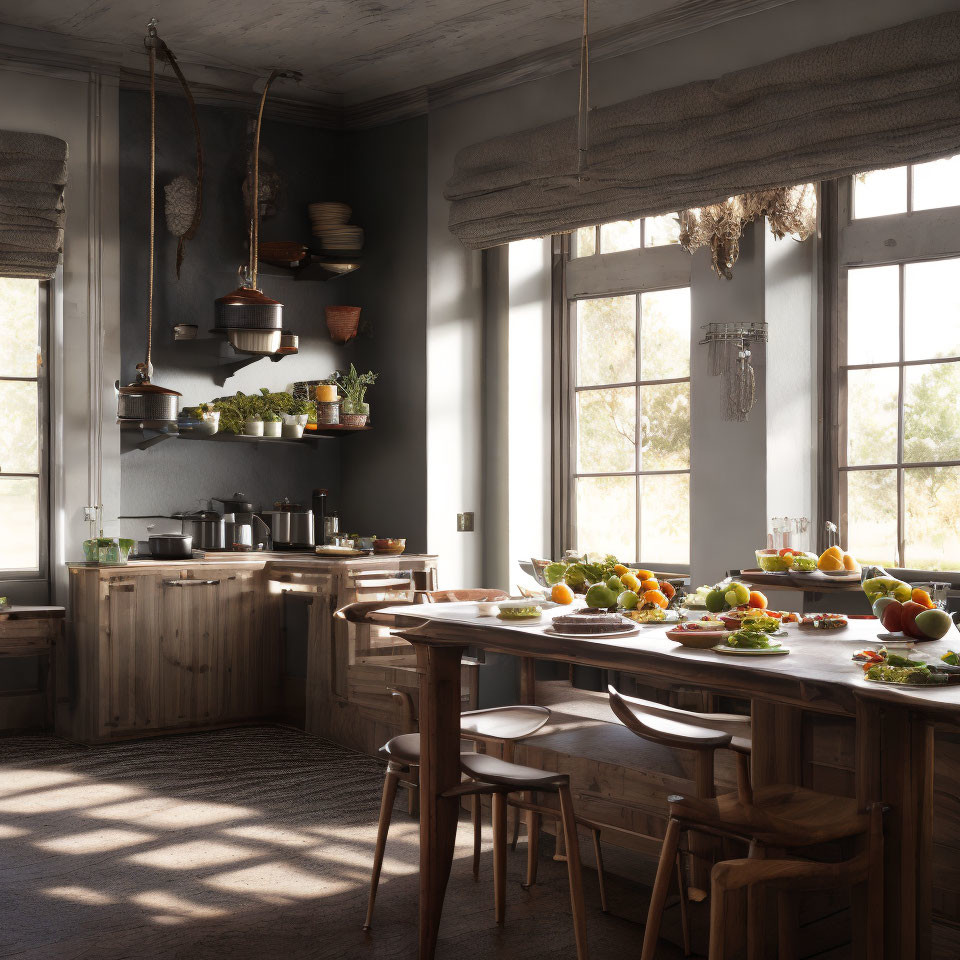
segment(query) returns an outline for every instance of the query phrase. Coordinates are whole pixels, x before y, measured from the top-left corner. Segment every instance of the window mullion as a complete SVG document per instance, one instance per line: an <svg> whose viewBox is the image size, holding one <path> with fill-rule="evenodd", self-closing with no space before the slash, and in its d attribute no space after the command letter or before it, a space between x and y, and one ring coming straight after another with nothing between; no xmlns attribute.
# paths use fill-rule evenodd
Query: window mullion
<svg viewBox="0 0 960 960"><path fill-rule="evenodd" d="M897 473L897 554L898 564L902 567L906 567L905 546L905 514L904 491L904 430L905 354L905 264L899 264L899 352L898 387Z"/></svg>
<svg viewBox="0 0 960 960"><path fill-rule="evenodd" d="M642 295L638 293L635 297L635 359L636 365L635 376L636 380L635 391L635 470L637 474L635 481L635 547L636 559L639 563L642 555L641 540L642 521L641 514L641 487L642 481L639 474L642 467L641 452L642 443L641 402L642 338L642 332L641 323L642 311L641 305Z"/></svg>

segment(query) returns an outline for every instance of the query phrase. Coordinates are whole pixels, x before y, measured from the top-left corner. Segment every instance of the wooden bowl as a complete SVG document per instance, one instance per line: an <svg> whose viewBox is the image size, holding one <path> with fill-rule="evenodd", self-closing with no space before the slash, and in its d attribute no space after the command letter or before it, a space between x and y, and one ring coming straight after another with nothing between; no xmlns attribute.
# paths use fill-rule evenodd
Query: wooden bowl
<svg viewBox="0 0 960 960"><path fill-rule="evenodd" d="M327 327L332 340L337 343L343 344L354 338L357 333L361 308L352 306L327 306L325 310Z"/></svg>
<svg viewBox="0 0 960 960"><path fill-rule="evenodd" d="M384 538L384 539L374 539L373 549L375 554L387 554L398 555L403 553L405 549L405 538Z"/></svg>
<svg viewBox="0 0 960 960"><path fill-rule="evenodd" d="M665 631L667 637L685 646L701 649L712 648L724 640L727 635L726 631L686 631L675 629Z"/></svg>

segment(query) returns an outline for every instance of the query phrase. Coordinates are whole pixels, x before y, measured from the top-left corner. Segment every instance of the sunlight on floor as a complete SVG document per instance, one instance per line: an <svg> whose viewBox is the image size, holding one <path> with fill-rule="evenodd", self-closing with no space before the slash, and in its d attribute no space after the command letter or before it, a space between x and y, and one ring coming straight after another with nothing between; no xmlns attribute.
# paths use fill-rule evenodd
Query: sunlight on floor
<svg viewBox="0 0 960 960"><path fill-rule="evenodd" d="M151 796L136 801L95 807L84 812L87 816L105 819L125 820L155 829L183 829L256 816L259 812L248 808L212 803L188 802L160 796Z"/></svg>
<svg viewBox="0 0 960 960"><path fill-rule="evenodd" d="M203 882L215 888L236 893L243 893L267 902L280 903L290 899L305 899L331 895L355 887L355 881L334 881L329 878L294 867L286 863L275 861L209 877Z"/></svg>
<svg viewBox="0 0 960 960"><path fill-rule="evenodd" d="M68 900L76 903L94 906L101 906L116 903L116 898L97 890L80 886L65 886L61 887L48 888L42 892L50 896Z"/></svg>
<svg viewBox="0 0 960 960"><path fill-rule="evenodd" d="M252 824L225 828L219 831L224 835L257 842L287 847L311 846L317 843L316 837L309 834L264 824Z"/></svg>
<svg viewBox="0 0 960 960"><path fill-rule="evenodd" d="M137 832L129 830L107 828L70 835L55 837L37 842L39 848L53 852L79 855L100 852L106 852L144 843L156 839L155 834Z"/></svg>
<svg viewBox="0 0 960 960"><path fill-rule="evenodd" d="M160 869L179 870L193 870L211 867L216 867L250 858L257 855L251 848L205 840L197 840L179 844L170 844L151 850L131 855L125 858L129 862Z"/></svg>
<svg viewBox="0 0 960 960"><path fill-rule="evenodd" d="M6 783L0 785L0 797L8 795L47 788L71 781L77 781L83 779L80 775L67 772L8 768L4 768L3 772Z"/></svg>
<svg viewBox="0 0 960 960"><path fill-rule="evenodd" d="M185 899L167 891L157 890L149 890L135 895L130 898L132 902L148 910L161 912L168 917L172 916L177 919L187 919L210 918L226 915L230 912L225 909L207 906ZM154 918L160 922L163 918L159 916Z"/></svg>
<svg viewBox="0 0 960 960"><path fill-rule="evenodd" d="M31 814L45 813L87 806L93 802L98 804L142 794L140 790L115 784L87 784L37 792L32 792L0 798L0 812Z"/></svg>

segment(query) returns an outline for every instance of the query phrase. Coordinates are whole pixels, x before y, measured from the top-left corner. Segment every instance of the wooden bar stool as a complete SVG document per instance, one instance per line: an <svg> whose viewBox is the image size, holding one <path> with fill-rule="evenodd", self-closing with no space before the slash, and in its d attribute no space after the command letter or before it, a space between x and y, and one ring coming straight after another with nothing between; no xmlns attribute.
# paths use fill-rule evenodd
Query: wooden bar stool
<svg viewBox="0 0 960 960"><path fill-rule="evenodd" d="M452 792L462 794L476 788L491 790L493 807L495 912L497 923L503 925L505 917L505 899L507 832L506 806L508 793L526 793L547 792L557 794L566 845L566 856L571 905L578 960L587 960L586 927L577 824L570 788L570 775L542 770L507 762L485 754L468 754L461 754L461 770L472 779L462 784Z"/></svg>
<svg viewBox="0 0 960 960"><path fill-rule="evenodd" d="M398 786L402 781L419 787L418 770L420 762L420 736L417 732L395 736L381 748L380 754L389 761L384 784L366 918L363 929L370 929L385 847ZM549 720L550 712L547 708L530 705L516 705L464 712L461 716L461 737L467 742L462 746L468 750L474 741L512 746L513 742L537 731ZM479 874L480 841L479 792L492 792L472 790L460 793L473 796L472 818L474 835L473 868L474 878ZM494 832L496 841L497 794L494 792ZM493 757L486 757L499 763L507 762ZM482 754L465 754L465 756L487 756Z"/></svg>

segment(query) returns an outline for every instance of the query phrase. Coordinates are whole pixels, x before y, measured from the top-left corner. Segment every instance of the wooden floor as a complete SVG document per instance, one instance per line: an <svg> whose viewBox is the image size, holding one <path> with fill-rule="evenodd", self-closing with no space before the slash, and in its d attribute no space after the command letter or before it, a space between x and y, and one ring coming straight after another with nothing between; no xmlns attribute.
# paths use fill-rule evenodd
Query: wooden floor
<svg viewBox="0 0 960 960"><path fill-rule="evenodd" d="M50 737L0 738L0 957L21 960L221 960L380 959L413 957L416 938L417 824L398 809L389 843L373 932L361 932L382 776L379 762L286 728L256 727L92 748L78 747ZM574 957L564 865L543 859L540 885L526 893L519 885L525 852L523 840L509 862L507 923L501 930L493 922L490 847L486 845L479 884L470 875L470 832L463 824L448 895L437 958L560 960ZM589 911L589 940L593 958L627 958L639 955L646 901L641 887L611 878L611 915L600 914L594 872L584 875ZM661 960L677 960L681 952L664 944Z"/></svg>

